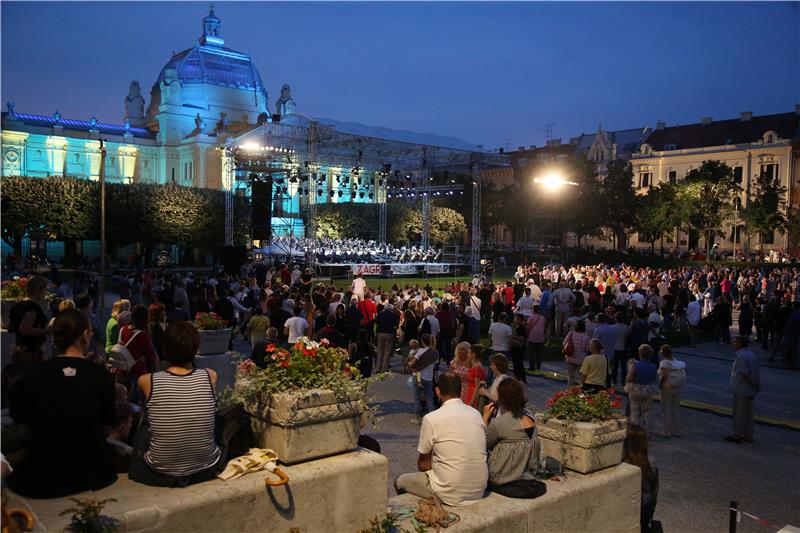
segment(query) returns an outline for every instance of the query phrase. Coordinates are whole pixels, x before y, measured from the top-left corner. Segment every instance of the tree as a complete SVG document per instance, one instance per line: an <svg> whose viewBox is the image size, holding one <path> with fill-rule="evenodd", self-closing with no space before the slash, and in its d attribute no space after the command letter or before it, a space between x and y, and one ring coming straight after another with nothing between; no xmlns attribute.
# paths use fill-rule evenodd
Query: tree
<svg viewBox="0 0 800 533"><path fill-rule="evenodd" d="M676 185L665 183L649 189L647 194L639 197L639 203L636 229L641 239L651 243L651 251L654 251L655 242L674 231L689 215L685 207L685 203L681 201L682 196L680 188Z"/></svg>
<svg viewBox="0 0 800 533"><path fill-rule="evenodd" d="M720 235L722 226L724 221L732 218L735 214L735 200L742 189L735 179L731 168L719 161L704 161L700 167L689 172L681 185L684 190L690 213L688 220L688 226L704 236L706 244L706 253L709 258L715 236Z"/></svg>
<svg viewBox="0 0 800 533"><path fill-rule="evenodd" d="M759 235L759 251L762 258L764 253L763 247L765 235L779 231L782 235L786 232L788 221L785 213L787 188L782 185L777 175L771 175L763 172L756 179L751 198L740 214L747 227L748 233L753 232Z"/></svg>
<svg viewBox="0 0 800 533"><path fill-rule="evenodd" d="M531 202L529 196L525 190L514 184L506 186L499 191L499 196L504 199L503 208L499 213L499 221L507 227L511 235L512 241L512 251L516 251L516 245L518 234L530 226L531 218Z"/></svg>
<svg viewBox="0 0 800 533"><path fill-rule="evenodd" d="M503 194L493 182L487 180L482 182L481 187L481 206L480 229L484 246L488 244L488 237L491 233L492 228L502 223L504 210L508 207Z"/></svg>
<svg viewBox="0 0 800 533"><path fill-rule="evenodd" d="M435 206L431 206L431 213L429 234L431 243L445 244L462 239L467 230L464 217L453 209ZM389 234L390 239L397 242L413 243L421 241L422 229L422 211L416 208L409 209L390 209Z"/></svg>
<svg viewBox="0 0 800 533"><path fill-rule="evenodd" d="M339 239L347 237L353 237L365 239L375 239L378 233L377 220L377 204L349 203L338 203L336 204L320 204L317 208L317 238L324 238Z"/></svg>
<svg viewBox="0 0 800 533"><path fill-rule="evenodd" d="M627 245L627 236L636 223L637 211L637 198L633 183L633 171L629 162L620 160L608 162L607 173L600 187L600 192L598 196L599 212L603 226L607 227L614 235L619 250L625 249Z"/></svg>
<svg viewBox="0 0 800 533"><path fill-rule="evenodd" d="M565 223L568 230L575 234L578 248L580 248L582 238L599 235L602 219L601 214L602 183L597 179L596 165L583 157L573 162L573 175L578 185L569 191L574 199L574 204L568 210L565 217Z"/></svg>

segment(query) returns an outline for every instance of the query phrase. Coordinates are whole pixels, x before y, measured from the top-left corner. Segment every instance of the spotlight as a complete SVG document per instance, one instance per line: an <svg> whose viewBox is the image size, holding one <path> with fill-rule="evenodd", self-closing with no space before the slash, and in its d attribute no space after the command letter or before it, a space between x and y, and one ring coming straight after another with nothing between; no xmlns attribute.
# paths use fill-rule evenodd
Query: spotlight
<svg viewBox="0 0 800 533"><path fill-rule="evenodd" d="M317 190L317 195L320 196L322 196L323 195L323 191L320 189Z"/></svg>
<svg viewBox="0 0 800 533"><path fill-rule="evenodd" d="M343 195L343 193L340 189L337 193L338 197L342 197Z"/></svg>
<svg viewBox="0 0 800 533"><path fill-rule="evenodd" d="M374 199L374 194L369 192L368 197L370 200Z"/></svg>
<svg viewBox="0 0 800 533"><path fill-rule="evenodd" d="M360 192L359 194L359 198L363 199L365 195L364 192Z"/></svg>

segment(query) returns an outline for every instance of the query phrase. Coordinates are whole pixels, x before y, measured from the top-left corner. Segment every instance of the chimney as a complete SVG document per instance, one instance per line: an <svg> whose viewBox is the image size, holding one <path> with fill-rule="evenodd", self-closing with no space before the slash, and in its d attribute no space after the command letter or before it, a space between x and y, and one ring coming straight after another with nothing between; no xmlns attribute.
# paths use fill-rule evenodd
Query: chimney
<svg viewBox="0 0 800 533"><path fill-rule="evenodd" d="M712 122L712 117L701 117L700 122L702 124L711 124Z"/></svg>
<svg viewBox="0 0 800 533"><path fill-rule="evenodd" d="M750 111L746 112L741 112L740 116L740 120L743 122L750 121L752 118L752 113L753 112Z"/></svg>
<svg viewBox="0 0 800 533"><path fill-rule="evenodd" d="M534 150L536 147L536 145L530 145L529 148L529 150Z"/></svg>
<svg viewBox="0 0 800 533"><path fill-rule="evenodd" d="M662 130L666 127L665 122L661 121L658 121L656 125L656 129L658 130Z"/></svg>
<svg viewBox="0 0 800 533"><path fill-rule="evenodd" d="M525 150L525 146L518 146L518 151L523 151Z"/></svg>

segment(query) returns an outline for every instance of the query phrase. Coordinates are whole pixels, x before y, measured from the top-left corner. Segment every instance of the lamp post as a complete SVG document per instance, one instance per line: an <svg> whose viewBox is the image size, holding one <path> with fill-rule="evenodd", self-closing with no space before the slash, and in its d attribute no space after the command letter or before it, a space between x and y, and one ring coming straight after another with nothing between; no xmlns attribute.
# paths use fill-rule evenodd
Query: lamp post
<svg viewBox="0 0 800 533"><path fill-rule="evenodd" d="M100 195L100 261L99 300L99 313L101 320L105 320L105 285L106 263L105 257L106 243L106 212L105 175L104 169L105 165L106 150L103 139L100 139L100 164L99 173Z"/></svg>

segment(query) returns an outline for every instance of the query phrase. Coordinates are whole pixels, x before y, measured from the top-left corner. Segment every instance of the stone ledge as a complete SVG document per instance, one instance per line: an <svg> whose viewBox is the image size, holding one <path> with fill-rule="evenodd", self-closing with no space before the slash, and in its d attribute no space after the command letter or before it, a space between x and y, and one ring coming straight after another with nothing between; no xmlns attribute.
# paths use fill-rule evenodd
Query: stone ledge
<svg viewBox="0 0 800 533"><path fill-rule="evenodd" d="M149 487L121 477L114 485L100 491L83 493L76 497L97 499L114 498L118 501L108 504L105 513L122 521L121 532L244 532L251 531L284 533L294 528L303 533L330 532L352 532L369 526L370 519L385 515L387 506L388 460L382 455L360 449L352 452L280 468L290 477L289 485L267 489L264 483L265 477L274 475L265 472L253 473L232 481L215 480L181 489ZM57 515L74 504L66 498L40 500L24 499L12 494L11 507L28 507L37 517L36 531L63 531L69 518Z"/></svg>
<svg viewBox="0 0 800 533"><path fill-rule="evenodd" d="M493 493L476 503L468 506L446 507L460 516L460 521L445 530L450 533L493 531L507 533L530 533L567 532L605 533L618 532L633 533L639 531L641 491L641 471L636 467L626 464L620 465L586 475L570 472L558 482L551 480L547 481L547 494L532 500L509 498ZM390 508L417 504L418 498L409 494L392 497L389 502ZM413 530L409 519L399 525L408 530Z"/></svg>

